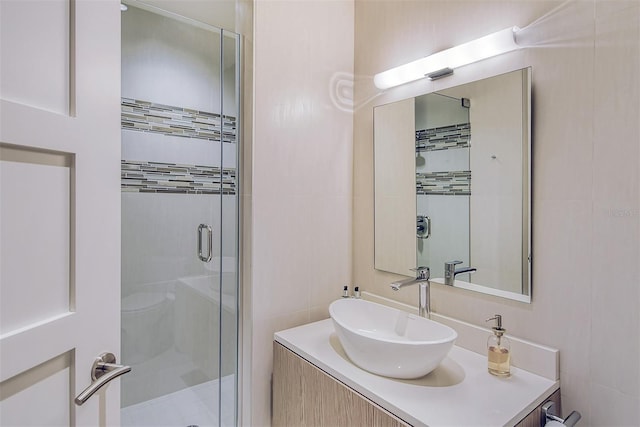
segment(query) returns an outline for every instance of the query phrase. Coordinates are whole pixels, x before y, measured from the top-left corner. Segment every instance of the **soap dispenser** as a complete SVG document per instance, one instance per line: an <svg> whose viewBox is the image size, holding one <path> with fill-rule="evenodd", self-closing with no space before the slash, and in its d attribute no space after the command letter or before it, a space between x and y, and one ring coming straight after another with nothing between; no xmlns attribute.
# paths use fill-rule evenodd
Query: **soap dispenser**
<svg viewBox="0 0 640 427"><path fill-rule="evenodd" d="M506 377L510 376L510 342L503 334L507 331L502 326L502 316L497 314L493 317L485 321L495 320L495 326L492 327L493 334L489 336L487 343L488 359L488 372L494 375L502 377Z"/></svg>

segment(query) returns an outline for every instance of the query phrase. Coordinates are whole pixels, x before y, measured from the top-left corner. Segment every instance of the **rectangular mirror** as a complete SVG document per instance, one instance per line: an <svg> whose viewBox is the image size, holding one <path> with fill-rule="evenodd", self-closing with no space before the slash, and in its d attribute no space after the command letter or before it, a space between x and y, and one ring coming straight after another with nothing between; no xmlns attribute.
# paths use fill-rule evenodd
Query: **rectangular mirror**
<svg viewBox="0 0 640 427"><path fill-rule="evenodd" d="M468 267L476 269L473 273L460 273L455 276L454 286L525 302L531 302L530 142L531 69L527 68L374 108L375 232L375 269L412 276L411 268L428 265L434 282L445 284L445 262L461 261L454 266L459 270Z"/></svg>

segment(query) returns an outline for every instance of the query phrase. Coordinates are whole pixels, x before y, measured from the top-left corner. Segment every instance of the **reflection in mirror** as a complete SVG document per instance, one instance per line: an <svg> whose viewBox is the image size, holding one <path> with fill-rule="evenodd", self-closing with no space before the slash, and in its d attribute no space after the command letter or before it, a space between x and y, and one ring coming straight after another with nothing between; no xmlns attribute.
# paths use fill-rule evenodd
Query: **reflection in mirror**
<svg viewBox="0 0 640 427"><path fill-rule="evenodd" d="M470 140L469 108L463 105L463 99L432 93L415 98L416 192L417 215L427 217L430 231L428 237L417 237L417 265L430 266L432 277L444 277L444 263L455 260L462 261L463 265L469 265L469 201L471 173L470 168ZM468 282L468 277L457 277Z"/></svg>
<svg viewBox="0 0 640 427"><path fill-rule="evenodd" d="M530 272L530 68L509 73L374 108L375 223L375 269L411 276L410 268L423 265L430 267L435 282L445 283L445 262L460 261L457 268L474 267L476 272L456 275L454 286L527 302L531 301Z"/></svg>
<svg viewBox="0 0 640 427"><path fill-rule="evenodd" d="M375 145L374 167L376 172L375 179L375 268L406 275L410 269L416 267L416 233L415 223L416 219L415 164L415 141L414 98L376 109L374 121Z"/></svg>

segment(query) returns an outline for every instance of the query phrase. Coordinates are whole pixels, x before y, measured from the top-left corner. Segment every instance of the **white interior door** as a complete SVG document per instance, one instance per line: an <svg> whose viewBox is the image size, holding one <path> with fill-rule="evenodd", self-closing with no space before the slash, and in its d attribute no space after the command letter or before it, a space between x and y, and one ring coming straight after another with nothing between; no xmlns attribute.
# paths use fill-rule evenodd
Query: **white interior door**
<svg viewBox="0 0 640 427"><path fill-rule="evenodd" d="M104 352L120 353L120 107L120 19L119 2L112 0L0 0L0 386L0 425L119 425L119 380L113 381L79 407L73 399L91 383L90 370L95 357Z"/></svg>

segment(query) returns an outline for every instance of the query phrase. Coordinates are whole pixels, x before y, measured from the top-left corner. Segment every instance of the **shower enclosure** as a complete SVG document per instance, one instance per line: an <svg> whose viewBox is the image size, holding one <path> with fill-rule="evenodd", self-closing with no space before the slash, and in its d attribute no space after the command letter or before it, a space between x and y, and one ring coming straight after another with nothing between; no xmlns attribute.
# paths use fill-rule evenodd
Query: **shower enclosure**
<svg viewBox="0 0 640 427"><path fill-rule="evenodd" d="M122 201L122 360L132 367L132 372L122 378L122 425L189 426L236 425L237 412L238 280L238 187L239 35L136 2L132 2L122 14L122 160L121 179Z"/></svg>

